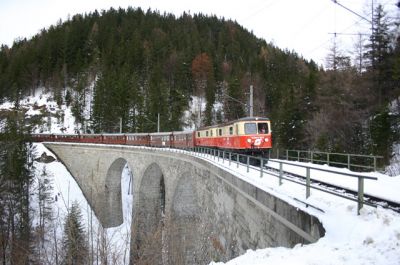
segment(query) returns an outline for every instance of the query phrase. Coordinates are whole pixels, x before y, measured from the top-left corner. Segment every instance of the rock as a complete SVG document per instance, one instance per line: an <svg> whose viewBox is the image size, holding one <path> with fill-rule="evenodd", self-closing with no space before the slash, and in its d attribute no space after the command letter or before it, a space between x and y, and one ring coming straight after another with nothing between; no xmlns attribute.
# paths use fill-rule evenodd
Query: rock
<svg viewBox="0 0 400 265"><path fill-rule="evenodd" d="M56 159L52 156L48 156L46 152L43 152L41 156L39 158L35 159L35 161L48 164L49 163L54 162Z"/></svg>

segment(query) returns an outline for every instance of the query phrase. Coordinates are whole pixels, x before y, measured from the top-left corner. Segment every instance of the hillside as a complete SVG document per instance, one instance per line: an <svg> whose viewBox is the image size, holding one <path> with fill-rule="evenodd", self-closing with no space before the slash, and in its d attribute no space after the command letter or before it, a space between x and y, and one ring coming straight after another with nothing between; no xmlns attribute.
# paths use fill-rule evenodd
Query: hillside
<svg viewBox="0 0 400 265"><path fill-rule="evenodd" d="M396 71L400 52L396 41L394 48L384 47L384 54L374 53L374 47L365 47L365 65L359 69L351 65L349 57L340 55L338 47L334 46L331 54L327 56L330 67L326 70L318 67L314 62L305 60L292 51L284 51L258 38L234 21L202 15L185 13L179 17L154 11L130 8L75 15L71 18L44 29L30 40L22 39L15 42L12 47L0 46L0 98L4 101L12 101L18 110L20 100L33 94L39 88L48 92L60 109L70 106L78 130L94 132L118 132L121 119L124 132L142 132L155 131L157 115L161 115L161 131L168 131L213 124L245 116L247 111L243 103L247 103L250 84L254 86L254 114L271 118L273 125L275 148L317 149L328 151L378 154L390 158L392 142L398 137L398 115L392 115L386 106L400 95ZM395 40L395 35L388 35L387 39Z"/></svg>

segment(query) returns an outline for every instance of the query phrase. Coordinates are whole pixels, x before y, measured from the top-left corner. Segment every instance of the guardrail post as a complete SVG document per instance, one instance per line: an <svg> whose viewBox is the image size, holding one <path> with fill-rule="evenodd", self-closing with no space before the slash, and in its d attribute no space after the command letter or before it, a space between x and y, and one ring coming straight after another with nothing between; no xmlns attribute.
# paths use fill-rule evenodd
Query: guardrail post
<svg viewBox="0 0 400 265"><path fill-rule="evenodd" d="M298 162L300 162L300 151L297 151L297 154Z"/></svg>
<svg viewBox="0 0 400 265"><path fill-rule="evenodd" d="M250 158L251 157L247 156L247 174L249 172L249 168Z"/></svg>
<svg viewBox="0 0 400 265"><path fill-rule="evenodd" d="M220 154L220 150L218 150L218 157L217 161L219 162Z"/></svg>
<svg viewBox="0 0 400 265"><path fill-rule="evenodd" d="M260 160L260 178L264 177L263 176L263 172L264 162L262 157Z"/></svg>
<svg viewBox="0 0 400 265"><path fill-rule="evenodd" d="M314 152L312 151L310 151L310 160L312 164L313 162L313 158Z"/></svg>
<svg viewBox="0 0 400 265"><path fill-rule="evenodd" d="M239 168L239 154L237 154L237 168Z"/></svg>
<svg viewBox="0 0 400 265"><path fill-rule="evenodd" d="M364 198L364 178L362 177L358 177L358 207L357 214L360 215L360 211L363 206Z"/></svg>
<svg viewBox="0 0 400 265"><path fill-rule="evenodd" d="M231 164L231 153L229 151L229 167Z"/></svg>
<svg viewBox="0 0 400 265"><path fill-rule="evenodd" d="M374 155L373 159L374 157L374 171L376 171L377 167L377 159Z"/></svg>
<svg viewBox="0 0 400 265"><path fill-rule="evenodd" d="M310 195L310 169L308 166L306 169L306 197L307 199Z"/></svg>
<svg viewBox="0 0 400 265"><path fill-rule="evenodd" d="M327 154L327 161L328 167L330 164L330 156L328 152Z"/></svg>
<svg viewBox="0 0 400 265"><path fill-rule="evenodd" d="M286 160L289 160L289 157L288 152L290 151L286 150Z"/></svg>
<svg viewBox="0 0 400 265"><path fill-rule="evenodd" d="M347 157L348 167L349 171L351 166L350 161L350 155L348 153Z"/></svg>
<svg viewBox="0 0 400 265"><path fill-rule="evenodd" d="M222 156L222 163L224 163L225 157L225 151L223 151Z"/></svg>
<svg viewBox="0 0 400 265"><path fill-rule="evenodd" d="M283 169L283 165L281 161L279 164L279 185L282 185Z"/></svg>

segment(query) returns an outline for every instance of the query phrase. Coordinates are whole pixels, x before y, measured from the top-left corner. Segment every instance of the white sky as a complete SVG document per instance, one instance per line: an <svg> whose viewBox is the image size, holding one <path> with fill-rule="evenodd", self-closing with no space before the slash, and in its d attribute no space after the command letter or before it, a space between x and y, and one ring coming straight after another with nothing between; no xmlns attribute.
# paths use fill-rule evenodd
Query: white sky
<svg viewBox="0 0 400 265"><path fill-rule="evenodd" d="M89 12L95 10L108 10L111 6L115 8L121 7L125 8L129 6L140 7L145 10L149 7L154 10L165 11L179 16L184 10L193 13L215 14L219 17L235 20L257 36L275 44L278 48L293 50L308 59L313 59L320 64L324 64L325 58L333 41L333 32L346 33L370 32L368 23L350 12L328 0L248 0L244 1L230 0L133 0L115 0L111 1L103 0L14 0L0 0L0 44L6 44L10 47L16 38L25 37L29 38L36 34L42 29L56 23L59 19L66 20L68 15L72 16L77 13ZM372 0L337 0L341 4L366 17L370 18L370 5ZM337 42L350 51L358 36L341 35L337 37ZM395 4L398 0L374 0L375 4L379 3L383 4L386 10L392 10L391 16L395 16Z"/></svg>

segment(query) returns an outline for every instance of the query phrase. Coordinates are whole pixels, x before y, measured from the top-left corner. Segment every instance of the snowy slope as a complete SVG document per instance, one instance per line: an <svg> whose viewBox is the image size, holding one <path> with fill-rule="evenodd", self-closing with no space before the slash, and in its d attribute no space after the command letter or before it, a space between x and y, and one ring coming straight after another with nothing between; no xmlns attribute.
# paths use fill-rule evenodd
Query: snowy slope
<svg viewBox="0 0 400 265"><path fill-rule="evenodd" d="M35 95L26 97L20 101L20 106L25 112L25 119L31 119L34 117L39 118L41 124L35 125L33 129L33 133L77 133L77 128L75 124L75 119L72 114L71 107L63 104L59 107L49 92L45 92L45 88L39 88L35 90ZM6 102L0 105L0 111L6 111L14 108L14 103Z"/></svg>

